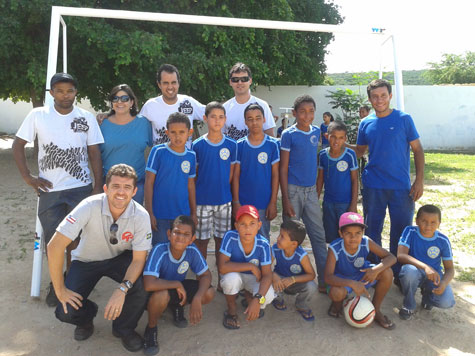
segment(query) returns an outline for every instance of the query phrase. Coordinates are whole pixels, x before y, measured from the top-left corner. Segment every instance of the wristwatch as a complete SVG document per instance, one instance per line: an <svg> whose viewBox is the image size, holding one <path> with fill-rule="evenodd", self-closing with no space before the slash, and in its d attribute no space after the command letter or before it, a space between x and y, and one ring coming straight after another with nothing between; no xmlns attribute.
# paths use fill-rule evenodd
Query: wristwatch
<svg viewBox="0 0 475 356"><path fill-rule="evenodd" d="M260 305L263 305L264 304L266 300L265 297L258 293L257 292L254 296L254 298L257 298L259 302Z"/></svg>
<svg viewBox="0 0 475 356"><path fill-rule="evenodd" d="M119 284L118 289L124 293L125 295L126 293L127 295L128 289L121 284Z"/></svg>
<svg viewBox="0 0 475 356"><path fill-rule="evenodd" d="M127 280L123 280L122 283L123 284L130 290L133 286L133 283L131 281Z"/></svg>

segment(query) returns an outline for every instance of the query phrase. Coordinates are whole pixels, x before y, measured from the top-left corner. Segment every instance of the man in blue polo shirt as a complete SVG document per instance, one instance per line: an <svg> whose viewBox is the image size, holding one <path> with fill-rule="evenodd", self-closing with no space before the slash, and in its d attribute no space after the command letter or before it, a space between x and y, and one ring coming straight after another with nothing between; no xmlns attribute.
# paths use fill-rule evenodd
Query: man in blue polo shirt
<svg viewBox="0 0 475 356"><path fill-rule="evenodd" d="M376 242L381 245L381 236L387 207L389 210L391 223L390 234L390 251L396 256L399 238L405 227L411 225L414 213L414 203L423 195L424 161L424 153L418 134L411 116L398 110L390 108L391 92L391 84L385 80L377 79L368 84L367 91L369 100L373 107L375 112L371 114L360 123L355 150L359 158L369 149L369 161L362 174L363 194L363 207L367 234ZM413 151L416 174L415 180L411 186L410 173L410 149ZM398 275L400 268L400 264L395 264L393 268L395 283L399 284Z"/></svg>

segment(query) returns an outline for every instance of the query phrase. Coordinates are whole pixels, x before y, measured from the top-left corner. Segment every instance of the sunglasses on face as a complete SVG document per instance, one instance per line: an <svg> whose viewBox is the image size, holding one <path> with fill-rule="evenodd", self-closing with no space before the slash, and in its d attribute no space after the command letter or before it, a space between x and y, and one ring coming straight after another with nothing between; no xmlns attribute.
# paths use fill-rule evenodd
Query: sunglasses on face
<svg viewBox="0 0 475 356"><path fill-rule="evenodd" d="M118 242L117 235L118 229L118 225L115 223L113 223L110 227L110 242L112 245L116 245Z"/></svg>
<svg viewBox="0 0 475 356"><path fill-rule="evenodd" d="M123 95L121 96L113 96L111 101L114 103L116 103L120 100L122 102L128 102L130 99L131 98L127 95Z"/></svg>
<svg viewBox="0 0 475 356"><path fill-rule="evenodd" d="M230 79L232 83L238 83L240 81L244 83L249 81L250 79L250 77L249 76L245 76L243 77L231 77Z"/></svg>

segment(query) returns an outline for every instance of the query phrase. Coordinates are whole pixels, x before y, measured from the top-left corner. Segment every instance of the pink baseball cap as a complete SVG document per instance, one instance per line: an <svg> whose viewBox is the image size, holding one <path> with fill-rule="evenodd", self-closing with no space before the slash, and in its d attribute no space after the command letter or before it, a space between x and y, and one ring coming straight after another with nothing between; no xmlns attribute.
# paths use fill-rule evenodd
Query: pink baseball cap
<svg viewBox="0 0 475 356"><path fill-rule="evenodd" d="M258 211L254 206L250 205L244 205L240 207L236 214L236 221L238 221L242 215L247 214L256 219L259 219L259 215Z"/></svg>
<svg viewBox="0 0 475 356"><path fill-rule="evenodd" d="M364 224L364 220L362 216L360 214L352 212L346 212L340 216L339 223L339 227L340 229L345 226L353 225L357 225L362 227L367 229L367 225Z"/></svg>

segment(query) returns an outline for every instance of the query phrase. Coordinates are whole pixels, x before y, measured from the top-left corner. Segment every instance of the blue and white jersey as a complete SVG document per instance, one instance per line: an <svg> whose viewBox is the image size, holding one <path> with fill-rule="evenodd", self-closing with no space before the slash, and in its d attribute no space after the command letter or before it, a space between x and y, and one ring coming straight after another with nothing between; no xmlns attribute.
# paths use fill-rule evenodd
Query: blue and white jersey
<svg viewBox="0 0 475 356"><path fill-rule="evenodd" d="M205 260L197 248L193 244L187 247L178 261L172 255L170 248L170 242L166 243L161 243L154 246L148 256L144 270L143 275L150 275L162 279L172 281L182 281L184 280L189 269L194 273L199 276L208 270L208 266Z"/></svg>
<svg viewBox="0 0 475 356"><path fill-rule="evenodd" d="M231 165L236 163L237 159L237 143L224 135L220 143L211 143L206 134L193 142L192 149L196 154L196 158L198 171L196 182L196 201L198 205L222 205L228 203L232 200L230 178Z"/></svg>
<svg viewBox="0 0 475 356"><path fill-rule="evenodd" d="M440 274L442 274L442 265L441 267L442 260L451 260L453 259L450 241L449 241L448 237L438 231L436 231L433 237L427 238L421 235L418 226L407 226L400 237L399 244L409 248L409 255L430 266Z"/></svg>
<svg viewBox="0 0 475 356"><path fill-rule="evenodd" d="M330 149L329 147L319 152L319 162L318 169L323 170L325 191L324 196L324 201L335 203L351 203L352 192L351 171L359 169L355 152L349 148L345 148L342 154L336 158L332 158L330 155Z"/></svg>
<svg viewBox="0 0 475 356"><path fill-rule="evenodd" d="M345 250L344 241L342 238L335 239L329 246L335 256L336 262L334 274L339 277L359 281L363 277L365 273L359 270L370 267L370 263L367 259L368 254L370 253L369 244L369 238L364 235L356 253L352 255Z"/></svg>
<svg viewBox="0 0 475 356"><path fill-rule="evenodd" d="M153 210L154 216L158 219L174 219L180 215L190 215L189 199L188 194L188 179L196 177L196 162L195 153L187 149L182 153L176 152L169 148L168 142L153 147L149 156L146 169L156 175L153 190Z"/></svg>
<svg viewBox="0 0 475 356"><path fill-rule="evenodd" d="M230 261L240 263L251 263L259 267L271 264L271 251L269 243L267 239L258 233L254 239L254 246L251 252L246 255L242 246L239 234L236 230L230 230L224 235L221 246L220 252L226 256L230 257ZM250 270L242 273L251 274Z"/></svg>
<svg viewBox="0 0 475 356"><path fill-rule="evenodd" d="M270 201L272 190L271 184L272 180L272 166L276 163L280 161L280 154L278 141L274 138L266 135L261 144L255 146L250 143L247 136L242 138L238 142L238 155L237 162L240 166L239 195L239 201L241 205L252 205L259 209L266 209Z"/></svg>
<svg viewBox="0 0 475 356"><path fill-rule="evenodd" d="M409 190L411 186L410 179L410 142L420 138L416 129L412 118L409 114L393 109L392 113L385 117L379 118L373 113L361 121L358 132L357 145L367 145L369 150L369 161L364 170L362 176L362 182L365 187L377 189Z"/></svg>
<svg viewBox="0 0 475 356"><path fill-rule="evenodd" d="M307 132L298 129L296 124L295 124L283 131L281 141L281 149L289 152L288 183L290 184L307 187L312 186L316 184L317 170L317 161L318 143L320 139L320 130L317 126L310 125L310 130Z"/></svg>
<svg viewBox="0 0 475 356"><path fill-rule="evenodd" d="M272 251L273 255L276 260L274 271L281 276L286 277L290 277L305 274L305 272L301 264L302 258L308 254L301 246L298 246L293 255L289 257L286 256L284 251L278 247L276 242L272 247Z"/></svg>
<svg viewBox="0 0 475 356"><path fill-rule="evenodd" d="M320 125L321 137L321 141L322 145L328 145L329 143L328 139L325 137L325 133L327 133L328 129L328 125L325 125L325 123L323 123Z"/></svg>

